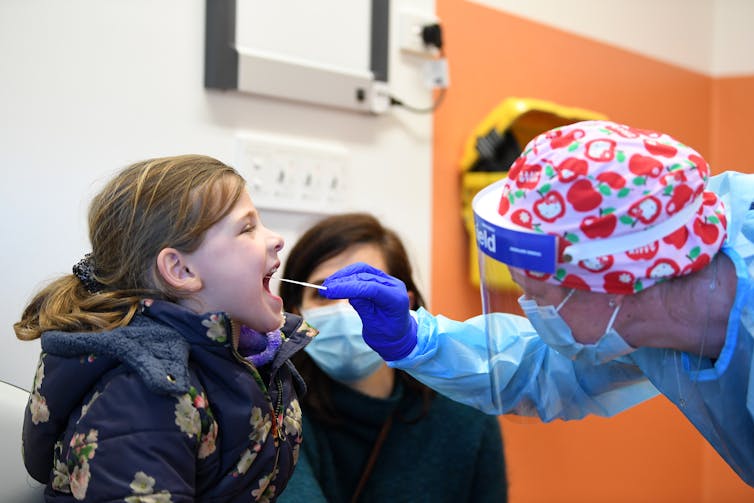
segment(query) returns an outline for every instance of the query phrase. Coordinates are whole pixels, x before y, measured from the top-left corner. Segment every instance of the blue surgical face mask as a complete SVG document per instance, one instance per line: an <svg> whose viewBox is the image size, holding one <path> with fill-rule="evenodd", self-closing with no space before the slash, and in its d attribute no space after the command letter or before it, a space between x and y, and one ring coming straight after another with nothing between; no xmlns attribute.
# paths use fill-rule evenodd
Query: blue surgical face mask
<svg viewBox="0 0 754 503"><path fill-rule="evenodd" d="M612 326L620 308L620 305L616 306L606 328L605 332L595 344L583 344L576 341L573 336L570 328L558 312L576 291L572 289L561 303L556 307L551 305L545 306L538 306L535 300L521 296L518 301L527 317L539 335L548 346L572 360L584 360L594 365L604 363L634 351L636 349L627 344L624 340Z"/></svg>
<svg viewBox="0 0 754 503"><path fill-rule="evenodd" d="M341 302L327 306L302 310L302 315L309 324L319 330L318 334L304 349L322 370L332 378L339 381L350 382L365 378L377 370L383 362L382 358L365 343L362 337L362 323L356 311L347 303Z"/></svg>

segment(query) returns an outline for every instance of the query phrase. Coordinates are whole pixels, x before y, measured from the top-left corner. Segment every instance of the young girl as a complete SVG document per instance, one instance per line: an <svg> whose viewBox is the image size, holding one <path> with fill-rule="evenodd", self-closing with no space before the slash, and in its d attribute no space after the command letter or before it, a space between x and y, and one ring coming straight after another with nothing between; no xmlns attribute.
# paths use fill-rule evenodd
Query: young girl
<svg viewBox="0 0 754 503"><path fill-rule="evenodd" d="M301 414L297 397L304 385L289 358L309 342L312 330L297 316L282 313L282 299L270 292L269 281L280 265L278 255L284 240L263 226L239 173L215 159L194 154L141 161L118 173L93 200L88 214L92 252L72 268L74 273L54 281L35 296L13 328L21 340L41 339L42 352L26 414L23 432L24 462L31 476L47 485L46 498L55 501L274 501L286 485L296 463L301 439Z"/></svg>

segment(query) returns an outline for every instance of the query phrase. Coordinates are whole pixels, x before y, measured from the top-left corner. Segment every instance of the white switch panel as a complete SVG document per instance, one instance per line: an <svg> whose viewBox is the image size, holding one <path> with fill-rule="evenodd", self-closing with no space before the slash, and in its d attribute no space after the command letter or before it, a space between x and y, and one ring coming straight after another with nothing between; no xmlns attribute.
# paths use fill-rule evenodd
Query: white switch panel
<svg viewBox="0 0 754 503"><path fill-rule="evenodd" d="M236 168L247 180L252 201L257 208L312 213L340 213L348 210L348 152L342 145L331 143L312 142L300 139L256 133L239 133L236 138Z"/></svg>

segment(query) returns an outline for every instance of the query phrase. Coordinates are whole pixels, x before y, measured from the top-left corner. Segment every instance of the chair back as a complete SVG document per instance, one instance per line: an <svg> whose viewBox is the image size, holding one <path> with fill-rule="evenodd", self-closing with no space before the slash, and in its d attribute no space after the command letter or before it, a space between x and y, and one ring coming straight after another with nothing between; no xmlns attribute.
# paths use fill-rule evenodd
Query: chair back
<svg viewBox="0 0 754 503"><path fill-rule="evenodd" d="M26 472L22 458L21 439L25 408L29 398L29 392L7 382L0 381L0 454L0 488L1 500L15 503L38 502L43 501L44 485L36 481Z"/></svg>

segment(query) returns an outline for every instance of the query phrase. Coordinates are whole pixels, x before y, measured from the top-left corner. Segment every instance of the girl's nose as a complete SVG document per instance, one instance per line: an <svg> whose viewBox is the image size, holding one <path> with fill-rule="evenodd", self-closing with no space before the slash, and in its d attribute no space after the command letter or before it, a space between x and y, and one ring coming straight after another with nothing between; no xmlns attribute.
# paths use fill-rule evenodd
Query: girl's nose
<svg viewBox="0 0 754 503"><path fill-rule="evenodd" d="M283 237L279 235L275 234L274 237L275 243L274 248L276 252L277 252L281 251L284 246L285 241Z"/></svg>

